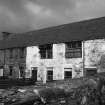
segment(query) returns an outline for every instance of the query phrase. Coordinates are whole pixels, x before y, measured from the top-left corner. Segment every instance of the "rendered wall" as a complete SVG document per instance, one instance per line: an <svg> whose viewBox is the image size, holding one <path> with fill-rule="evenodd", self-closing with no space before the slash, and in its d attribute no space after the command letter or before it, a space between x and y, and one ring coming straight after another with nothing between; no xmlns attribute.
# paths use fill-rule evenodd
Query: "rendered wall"
<svg viewBox="0 0 105 105"><path fill-rule="evenodd" d="M85 52L84 56L85 54L85 68L97 68L98 70L98 72L103 72L104 71L105 73L105 39L96 39L98 40L93 40L85 41L85 46L84 44Z"/></svg>
<svg viewBox="0 0 105 105"><path fill-rule="evenodd" d="M37 79L40 80L46 80L46 73L47 67L53 67L53 79L55 80L59 80L64 79L64 68L72 68L72 77L75 78L73 77L78 77L83 76L83 71L82 67L83 63L82 62L82 58L66 59L65 58L65 44L63 43L59 43L61 44L53 44L53 59L40 59L40 57L39 48L37 46L27 47L26 65L26 67L27 77L31 77L31 67L37 67L38 69ZM79 73L77 73L78 71L79 69Z"/></svg>
<svg viewBox="0 0 105 105"><path fill-rule="evenodd" d="M40 55L38 46L34 46L28 47L26 49L26 57L23 58L15 57L17 54L19 57L19 51L15 50L14 51L14 56L11 60L9 57L9 51L7 48L4 52L4 50L0 50L0 66L4 66L5 63L5 66L4 75L9 75L9 66L12 65L14 66L14 71L13 78L18 78L19 76L19 66L20 64L24 65L24 68L26 65L26 75L27 79L28 77L30 78L32 74L31 69L33 67L37 67L38 71L37 78L39 80L45 80L46 82L46 77L47 67L53 67L53 79L55 80L59 80L64 79L64 68L71 68L72 72L72 77L74 78L78 78L82 76L83 76L83 61L84 63L84 68L94 68L98 69L98 72L105 72L105 40L103 39L98 39L96 40L89 40L84 42L84 49L83 46L83 42L82 45L82 58L78 58L66 59L65 56L65 44L63 43L57 44L53 44L53 59L40 59ZM83 55L84 57L84 62L83 59ZM84 54L83 52L84 50Z"/></svg>

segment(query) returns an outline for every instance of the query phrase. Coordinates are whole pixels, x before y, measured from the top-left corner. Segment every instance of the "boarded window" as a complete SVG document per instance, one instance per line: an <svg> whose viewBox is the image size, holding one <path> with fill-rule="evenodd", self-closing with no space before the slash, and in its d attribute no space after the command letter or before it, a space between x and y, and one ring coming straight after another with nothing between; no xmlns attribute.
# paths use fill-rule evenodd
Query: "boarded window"
<svg viewBox="0 0 105 105"><path fill-rule="evenodd" d="M53 67L48 67L47 70L47 81L52 81L53 79Z"/></svg>
<svg viewBox="0 0 105 105"><path fill-rule="evenodd" d="M72 41L74 42L69 42L65 43L66 47L65 56L67 58L78 58L82 57L82 45L81 41Z"/></svg>
<svg viewBox="0 0 105 105"><path fill-rule="evenodd" d="M50 44L46 44L48 45L41 45L39 46L41 59L51 59L52 57L52 45Z"/></svg>
<svg viewBox="0 0 105 105"><path fill-rule="evenodd" d="M92 76L96 74L97 74L97 69L95 68L86 68L86 76Z"/></svg>

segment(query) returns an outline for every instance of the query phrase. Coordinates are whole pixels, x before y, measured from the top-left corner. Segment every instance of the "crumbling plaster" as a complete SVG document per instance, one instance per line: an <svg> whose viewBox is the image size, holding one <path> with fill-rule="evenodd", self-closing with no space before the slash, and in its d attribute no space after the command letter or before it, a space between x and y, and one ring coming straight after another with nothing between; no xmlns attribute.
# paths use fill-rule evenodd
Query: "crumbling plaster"
<svg viewBox="0 0 105 105"><path fill-rule="evenodd" d="M83 76L82 64L84 64L80 62L82 62L82 58L78 58L66 59L65 56L65 44L63 43L59 43L61 44L53 44L53 58L51 59L40 59L40 55L38 46L27 47L26 65L26 72L29 74L26 76L31 77L31 67L37 67L38 69L37 79L39 80L44 79L46 80L46 77L47 67L53 67L53 79L55 80L59 80L64 79L64 68L72 68L72 75L73 79L75 77L77 77ZM78 76L77 75L78 69L79 71Z"/></svg>
<svg viewBox="0 0 105 105"><path fill-rule="evenodd" d="M98 72L101 72L103 68L104 70L105 68L99 67L101 66L100 62L101 58L105 59L103 58L105 55L105 39L94 39L96 40L91 40L85 41L85 46L84 44L85 51L85 55L84 53L85 59L84 63L85 61L85 68L97 68ZM104 61L105 63L105 60Z"/></svg>
<svg viewBox="0 0 105 105"><path fill-rule="evenodd" d="M38 46L34 46L26 47L26 52L25 50L26 57L22 58L23 59L17 58L14 57L13 59L11 59L9 57L9 51L8 49L4 50L0 50L0 66L4 66L5 63L5 67L4 74L7 75L8 75L9 71L9 65L13 65L16 72L14 73L18 76L13 76L18 78L19 76L19 64L24 64L22 65L26 66L25 75L26 73L26 78L30 78L32 74L31 69L33 67L37 67L38 71L37 76L37 80L45 80L46 82L47 67L53 67L53 79L55 80L59 80L64 79L64 68L70 68L71 71L72 69L72 78L78 77L76 78L83 76L83 69L86 68L97 68L99 73L105 71L105 65L104 67L105 61L105 39L96 39L94 40L90 40L82 42L82 57L80 58L65 58L65 43L53 44L53 58L51 59L40 59L40 55ZM15 56L17 52L18 54L19 52L20 51L16 52L14 49L14 56ZM83 66L84 63L84 68Z"/></svg>

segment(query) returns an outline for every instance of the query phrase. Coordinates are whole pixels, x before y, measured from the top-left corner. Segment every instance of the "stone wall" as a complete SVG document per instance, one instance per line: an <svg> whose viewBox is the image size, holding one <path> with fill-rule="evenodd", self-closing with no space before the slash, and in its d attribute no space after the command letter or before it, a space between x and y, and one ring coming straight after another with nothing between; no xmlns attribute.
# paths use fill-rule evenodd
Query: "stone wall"
<svg viewBox="0 0 105 105"><path fill-rule="evenodd" d="M4 50L0 50L0 66L3 66L4 62Z"/></svg>
<svg viewBox="0 0 105 105"><path fill-rule="evenodd" d="M20 76L19 66L21 65L25 66L23 67L26 68L25 65L26 67L25 63L26 65L26 57L20 58L19 55L20 57L19 52L19 48L13 48L13 56L14 57L10 58L10 49L2 50L0 52L0 65L3 66L4 70L3 68L3 75L6 76L13 78L19 78ZM10 71L9 66L13 66L12 76L10 76ZM26 55L26 50L24 54ZM25 73L25 70L24 71Z"/></svg>

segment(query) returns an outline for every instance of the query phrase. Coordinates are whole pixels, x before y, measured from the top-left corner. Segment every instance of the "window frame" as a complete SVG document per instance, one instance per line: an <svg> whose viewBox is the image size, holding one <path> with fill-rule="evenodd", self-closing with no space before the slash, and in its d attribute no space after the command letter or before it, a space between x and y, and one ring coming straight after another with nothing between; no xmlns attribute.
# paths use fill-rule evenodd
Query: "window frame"
<svg viewBox="0 0 105 105"><path fill-rule="evenodd" d="M53 57L53 45L51 44L44 44L46 45L41 45L39 46L40 52L40 58L43 59L52 59Z"/></svg>
<svg viewBox="0 0 105 105"><path fill-rule="evenodd" d="M19 73L20 77L21 78L25 78L25 69L24 65L19 65L19 69L20 75Z"/></svg>
<svg viewBox="0 0 105 105"><path fill-rule="evenodd" d="M47 81L53 81L53 67L47 67Z"/></svg>
<svg viewBox="0 0 105 105"><path fill-rule="evenodd" d="M64 79L72 79L72 71L64 71ZM66 72L68 75L68 72L71 73L71 76L66 76Z"/></svg>
<svg viewBox="0 0 105 105"><path fill-rule="evenodd" d="M65 58L81 58L82 56L82 41L73 41L71 42L66 42L65 45Z"/></svg>

